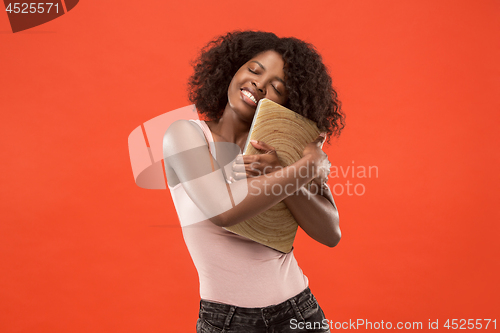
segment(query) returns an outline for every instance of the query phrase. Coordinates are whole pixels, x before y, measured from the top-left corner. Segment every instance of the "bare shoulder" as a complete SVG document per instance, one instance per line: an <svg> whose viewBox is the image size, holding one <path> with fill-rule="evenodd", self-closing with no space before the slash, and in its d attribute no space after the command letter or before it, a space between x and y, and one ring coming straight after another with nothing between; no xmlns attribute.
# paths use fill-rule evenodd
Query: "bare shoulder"
<svg viewBox="0 0 500 333"><path fill-rule="evenodd" d="M187 150L206 145L202 130L195 123L185 119L181 119L174 122L169 126L163 138L163 146L164 158Z"/></svg>
<svg viewBox="0 0 500 333"><path fill-rule="evenodd" d="M177 120L171 124L168 128L165 133L164 138L173 139L177 138L179 136L183 136L187 131L188 133L196 129L192 126L194 125L191 121L184 119L179 119L181 120Z"/></svg>

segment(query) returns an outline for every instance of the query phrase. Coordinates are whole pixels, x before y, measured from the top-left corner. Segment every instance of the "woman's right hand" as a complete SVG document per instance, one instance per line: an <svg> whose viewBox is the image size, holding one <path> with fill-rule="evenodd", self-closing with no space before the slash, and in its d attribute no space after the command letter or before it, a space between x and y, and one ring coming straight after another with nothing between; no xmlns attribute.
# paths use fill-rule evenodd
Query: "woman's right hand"
<svg viewBox="0 0 500 333"><path fill-rule="evenodd" d="M326 139L326 133L320 133L316 139L310 143L306 145L303 151L303 156L309 159L314 166L313 171L314 177L314 182L319 184L323 184L327 182L330 171L331 163L329 162L327 154L321 149Z"/></svg>

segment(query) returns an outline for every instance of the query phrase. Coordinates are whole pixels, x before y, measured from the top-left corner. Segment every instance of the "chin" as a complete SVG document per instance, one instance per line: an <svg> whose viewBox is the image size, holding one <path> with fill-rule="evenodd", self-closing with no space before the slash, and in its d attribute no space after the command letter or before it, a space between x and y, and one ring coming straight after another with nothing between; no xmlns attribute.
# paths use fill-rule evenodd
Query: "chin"
<svg viewBox="0 0 500 333"><path fill-rule="evenodd" d="M249 123L250 125L253 120L255 114L255 110L254 110L250 112L247 112L249 111L238 113L238 114L242 120Z"/></svg>
<svg viewBox="0 0 500 333"><path fill-rule="evenodd" d="M251 123L255 114L256 109L247 104L242 100L237 100L237 103L233 103L230 101L228 102L229 106L236 115L243 120Z"/></svg>

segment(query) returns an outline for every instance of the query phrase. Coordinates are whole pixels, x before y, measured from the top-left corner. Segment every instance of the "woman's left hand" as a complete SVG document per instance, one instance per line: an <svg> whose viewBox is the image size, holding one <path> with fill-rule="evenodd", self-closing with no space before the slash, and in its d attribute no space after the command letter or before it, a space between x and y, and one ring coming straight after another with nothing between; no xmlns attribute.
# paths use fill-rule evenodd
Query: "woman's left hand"
<svg viewBox="0 0 500 333"><path fill-rule="evenodd" d="M238 180L248 178L255 177L276 171L282 168L282 166L280 162L275 149L271 146L261 141L250 140L253 147L263 152L263 154L253 155L239 155L233 165L233 172L235 180Z"/></svg>

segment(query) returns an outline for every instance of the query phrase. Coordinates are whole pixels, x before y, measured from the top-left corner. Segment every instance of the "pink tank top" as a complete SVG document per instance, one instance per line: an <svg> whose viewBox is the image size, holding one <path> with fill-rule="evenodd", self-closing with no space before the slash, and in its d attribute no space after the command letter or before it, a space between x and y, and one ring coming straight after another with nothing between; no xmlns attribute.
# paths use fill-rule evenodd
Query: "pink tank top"
<svg viewBox="0 0 500 333"><path fill-rule="evenodd" d="M280 303L298 294L308 287L308 280L298 265L292 251L285 254L233 233L215 225L203 214L189 197L180 183L173 187L168 186L180 221L185 242L198 273L200 284L200 297L204 300L234 305L241 307L263 307ZM213 157L217 158L212 135L205 121L191 120L199 125L203 130ZM193 218L197 218L198 223L183 224L183 220L192 222Z"/></svg>

